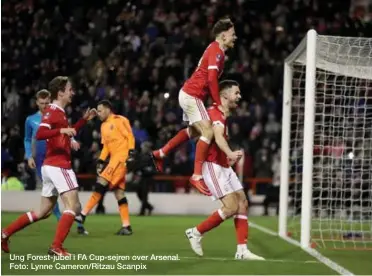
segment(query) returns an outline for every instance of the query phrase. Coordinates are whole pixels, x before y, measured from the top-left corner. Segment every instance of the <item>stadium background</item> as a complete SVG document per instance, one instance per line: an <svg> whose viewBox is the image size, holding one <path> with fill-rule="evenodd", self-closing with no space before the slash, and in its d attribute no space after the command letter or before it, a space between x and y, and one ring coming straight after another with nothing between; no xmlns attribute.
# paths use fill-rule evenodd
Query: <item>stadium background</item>
<svg viewBox="0 0 372 276"><path fill-rule="evenodd" d="M245 151L244 177L257 179L244 181L248 190L256 182L270 185L257 185L257 193L266 194L272 185L278 186L282 96L283 60L296 46L311 27L321 34L351 36L372 36L372 26L368 9L354 7L357 1L335 0L322 1L288 0L238 0L234 1L202 0L163 1L139 0L130 2L115 0L102 1L66 0L22 1L10 0L2 3L2 59L1 64L2 120L2 173L15 174L29 191L36 188L35 174L28 169L24 160L23 137L25 117L35 112L35 92L46 87L48 82L56 75L69 75L73 79L76 93L73 104L67 108L67 113L72 122L76 121L87 106L94 107L99 100L106 98L112 101L117 113L127 116L131 121L138 149L143 142L151 142L153 148L159 148L182 127L182 111L178 105L177 96L182 83L190 76L210 39L209 32L214 22L221 16L229 15L234 20L238 41L234 50L229 51L223 78L231 78L240 82L243 99L236 113L229 121L229 133L233 147L242 147ZM73 155L73 169L79 174L82 189L89 190L94 182L95 165L100 149L99 123L96 119L80 132L77 139L81 144L81 149ZM166 173L171 176L190 175L192 171L195 143L191 141L171 155L166 165ZM188 190L187 180L174 177L172 181L155 180L151 186L152 192L171 192Z"/></svg>

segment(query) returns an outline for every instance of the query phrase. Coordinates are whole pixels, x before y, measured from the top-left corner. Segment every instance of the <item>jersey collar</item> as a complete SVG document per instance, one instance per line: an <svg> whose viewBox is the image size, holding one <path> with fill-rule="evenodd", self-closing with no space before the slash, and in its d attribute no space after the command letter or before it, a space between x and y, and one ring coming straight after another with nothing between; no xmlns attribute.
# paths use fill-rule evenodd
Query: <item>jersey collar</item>
<svg viewBox="0 0 372 276"><path fill-rule="evenodd" d="M65 113L65 110L61 107L56 104L53 103L49 105L59 109Z"/></svg>

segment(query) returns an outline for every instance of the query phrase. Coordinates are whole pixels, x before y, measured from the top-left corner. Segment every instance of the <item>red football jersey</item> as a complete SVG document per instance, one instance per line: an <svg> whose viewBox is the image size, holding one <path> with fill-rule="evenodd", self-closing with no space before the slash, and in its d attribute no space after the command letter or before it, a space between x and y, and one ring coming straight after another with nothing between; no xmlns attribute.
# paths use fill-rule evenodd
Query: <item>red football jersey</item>
<svg viewBox="0 0 372 276"><path fill-rule="evenodd" d="M39 128L36 134L36 139L40 140L47 139L47 147L46 156L44 160L43 165L48 165L62 168L67 169L71 169L71 139L68 135L59 133L61 128L70 128L64 109L55 104L50 104L46 109L43 115L41 123ZM86 122L86 120L82 118L73 126L77 132Z"/></svg>
<svg viewBox="0 0 372 276"><path fill-rule="evenodd" d="M208 155L206 161L210 162L215 163L223 167L230 167L228 163L227 155L218 147L217 143L213 140L208 150ZM220 125L224 127L224 136L227 141L228 138L228 129L226 125L226 120L224 114L219 110L217 106L213 106L209 108L208 109L208 114L213 125Z"/></svg>
<svg viewBox="0 0 372 276"><path fill-rule="evenodd" d="M208 81L208 70L218 70L218 76L220 77L223 72L225 58L225 54L223 50L219 46L218 42L214 41L207 47L199 61L198 65L196 69L192 75L184 84L182 90L188 94L199 99L204 100L207 94L209 94Z"/></svg>

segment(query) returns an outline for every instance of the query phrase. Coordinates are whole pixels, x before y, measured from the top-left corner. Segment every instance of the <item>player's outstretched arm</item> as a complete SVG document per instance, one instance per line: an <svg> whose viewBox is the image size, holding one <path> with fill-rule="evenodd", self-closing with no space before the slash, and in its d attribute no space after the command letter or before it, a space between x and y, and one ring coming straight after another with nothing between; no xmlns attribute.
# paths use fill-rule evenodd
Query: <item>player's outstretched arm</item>
<svg viewBox="0 0 372 276"><path fill-rule="evenodd" d="M97 114L97 110L94 108L88 108L81 119L76 122L73 126L77 133L79 131L81 127L83 127L86 123L88 121L94 118Z"/></svg>

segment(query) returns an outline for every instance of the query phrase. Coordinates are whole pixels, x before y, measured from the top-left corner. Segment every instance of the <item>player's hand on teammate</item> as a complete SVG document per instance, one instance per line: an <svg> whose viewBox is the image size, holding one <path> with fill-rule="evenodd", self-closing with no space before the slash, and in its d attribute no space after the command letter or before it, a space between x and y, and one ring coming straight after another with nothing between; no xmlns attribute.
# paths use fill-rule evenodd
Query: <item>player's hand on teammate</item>
<svg viewBox="0 0 372 276"><path fill-rule="evenodd" d="M97 114L97 110L94 108L90 109L92 108L88 108L85 113L83 117L83 119L88 120L88 121L94 118Z"/></svg>
<svg viewBox="0 0 372 276"><path fill-rule="evenodd" d="M72 140L71 143L71 147L74 151L78 151L80 148L80 143L75 140Z"/></svg>
<svg viewBox="0 0 372 276"><path fill-rule="evenodd" d="M32 169L35 169L36 168L36 164L34 159L35 158L31 157L26 161L28 162L28 166Z"/></svg>
<svg viewBox="0 0 372 276"><path fill-rule="evenodd" d="M75 128L61 128L60 131L61 134L64 134L69 136L70 137L76 136L76 132Z"/></svg>

